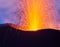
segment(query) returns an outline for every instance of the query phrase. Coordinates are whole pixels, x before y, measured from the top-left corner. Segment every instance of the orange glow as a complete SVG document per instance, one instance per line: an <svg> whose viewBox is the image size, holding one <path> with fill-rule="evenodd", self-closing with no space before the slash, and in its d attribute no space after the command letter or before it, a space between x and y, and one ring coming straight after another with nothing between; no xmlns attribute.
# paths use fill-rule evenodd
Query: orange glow
<svg viewBox="0 0 60 47"><path fill-rule="evenodd" d="M55 26L54 26L56 21L56 17L57 13L56 14L55 4L54 0L25 0L25 3L22 4L24 12L25 12L24 16L22 18L23 23L22 24L24 25L19 25L18 29L26 31L35 31L41 29L51 28L55 28ZM24 18L25 18L25 19L24 20ZM21 22L20 21L20 23L21 23Z"/></svg>
<svg viewBox="0 0 60 47"><path fill-rule="evenodd" d="M38 1L37 3L36 0L35 1L33 0L28 1L30 2L26 2L30 5L28 5L28 11L29 9L28 14L29 19L29 23L28 27L29 25L28 30L38 30L39 28L38 29L39 19L39 12L38 3L37 5ZM29 3L30 3L31 4L29 4Z"/></svg>

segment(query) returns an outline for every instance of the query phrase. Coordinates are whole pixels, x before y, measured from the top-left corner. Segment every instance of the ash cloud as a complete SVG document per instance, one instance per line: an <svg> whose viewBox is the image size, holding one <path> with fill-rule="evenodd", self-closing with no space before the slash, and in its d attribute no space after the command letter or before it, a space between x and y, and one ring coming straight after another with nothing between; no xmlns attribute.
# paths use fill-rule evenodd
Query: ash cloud
<svg viewBox="0 0 60 47"><path fill-rule="evenodd" d="M22 15L22 11L21 8L22 10L21 6L19 9L18 2L22 0L0 0L0 23L10 23L19 24L20 22L20 20Z"/></svg>

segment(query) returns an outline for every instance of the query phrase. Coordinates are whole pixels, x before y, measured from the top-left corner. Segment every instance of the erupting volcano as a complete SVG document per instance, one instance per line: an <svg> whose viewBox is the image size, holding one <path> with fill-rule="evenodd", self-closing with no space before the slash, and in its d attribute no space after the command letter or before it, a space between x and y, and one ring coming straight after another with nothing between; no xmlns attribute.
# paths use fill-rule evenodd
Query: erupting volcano
<svg viewBox="0 0 60 47"><path fill-rule="evenodd" d="M56 0L0 0L0 47L60 47L60 18L57 17L60 17L60 14L59 16L60 12L59 15L58 12L56 6Z"/></svg>
<svg viewBox="0 0 60 47"><path fill-rule="evenodd" d="M23 7L24 14L22 14L24 15L20 17L22 17L20 21L20 24L18 28L25 31L35 31L41 29L51 28L55 29L56 27L55 26L56 22L56 18L57 14L55 7L55 3L54 0L50 1L52 0L25 0L21 7Z"/></svg>
<svg viewBox="0 0 60 47"><path fill-rule="evenodd" d="M57 18L58 17L58 13L56 8L56 1L55 0L17 0L17 1L15 0L8 1L9 3L8 3L8 6L7 3L2 1L1 4L4 4L0 6L1 7L1 10L0 10L1 11L1 16L0 16L0 19L3 19L3 22L5 22L5 23L12 23L12 24L16 24L16 26L15 25L12 25L12 27L17 28L17 29L24 30L24 31L36 31L36 30L40 30L40 29L47 29L47 28L51 28L51 29L59 29L60 30L60 26L59 26L60 24L58 24L57 20L58 18ZM3 8L2 6L4 6ZM5 4L2 3L5 3ZM6 4L6 5L5 4ZM3 15L4 14L4 15Z"/></svg>

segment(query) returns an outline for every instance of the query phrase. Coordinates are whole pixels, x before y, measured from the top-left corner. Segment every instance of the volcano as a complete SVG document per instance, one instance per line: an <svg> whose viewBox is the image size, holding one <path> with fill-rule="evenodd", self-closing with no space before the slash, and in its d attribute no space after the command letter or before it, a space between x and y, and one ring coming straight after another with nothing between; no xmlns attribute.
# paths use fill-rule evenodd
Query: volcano
<svg viewBox="0 0 60 47"><path fill-rule="evenodd" d="M27 31L29 32L21 30L11 27L13 26L10 26L15 24L0 24L0 47L59 47L60 45L60 41L59 43L60 39L60 30L52 29L44 29L38 30L34 32L35 31ZM16 25L15 26L16 28Z"/></svg>

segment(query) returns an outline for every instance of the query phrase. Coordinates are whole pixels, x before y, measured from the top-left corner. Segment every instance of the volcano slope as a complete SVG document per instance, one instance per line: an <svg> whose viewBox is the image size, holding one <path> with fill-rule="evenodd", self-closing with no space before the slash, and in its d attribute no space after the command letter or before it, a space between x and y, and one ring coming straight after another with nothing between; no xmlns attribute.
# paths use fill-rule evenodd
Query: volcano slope
<svg viewBox="0 0 60 47"><path fill-rule="evenodd" d="M0 24L0 47L60 47L60 31L59 30L51 29L44 29L40 30L33 32L35 31L26 31L18 30L12 27L8 24Z"/></svg>

